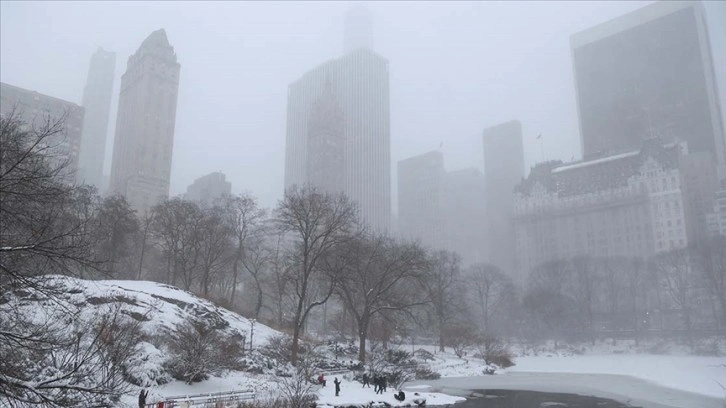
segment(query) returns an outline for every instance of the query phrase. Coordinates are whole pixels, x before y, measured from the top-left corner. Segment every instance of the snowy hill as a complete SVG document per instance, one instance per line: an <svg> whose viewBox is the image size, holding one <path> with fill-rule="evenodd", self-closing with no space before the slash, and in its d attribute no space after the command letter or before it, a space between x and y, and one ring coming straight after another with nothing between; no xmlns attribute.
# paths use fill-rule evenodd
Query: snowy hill
<svg viewBox="0 0 726 408"><path fill-rule="evenodd" d="M203 320L216 329L228 335L241 334L249 341L251 325L250 320L181 289L168 285L147 281L101 280L97 281L85 280L62 276L54 276L47 282L60 294L59 298L67 304L56 304L56 308L72 306L81 308L81 318L92 319L103 311L116 306L122 306L121 312L141 322L141 332L150 336L169 335L179 323L196 320ZM38 292L19 292L20 297L24 298L22 304L34 310L33 303L37 301L50 306L54 303ZM271 336L280 333L264 325L255 322L254 329L254 342L261 345Z"/></svg>
<svg viewBox="0 0 726 408"><path fill-rule="evenodd" d="M107 280L93 281L55 275L50 277L37 289L20 288L4 294L0 302L0 315L9 316L14 313L20 313L40 327L51 324L55 330L77 333L87 331L112 314L120 316L103 336L116 337L121 336L120 324L138 325L137 334L131 341L133 348L121 361L127 382L141 386L154 386L172 381L169 364L181 359L173 356L170 347L174 347L174 341L182 336L181 328L203 327L217 339L223 339L225 345L231 344L239 350L249 347L251 324L250 320L178 288L156 282ZM262 324L255 323L253 337L255 347L265 344L270 337L280 333ZM219 348L219 342L202 345L208 348ZM196 341L200 336L192 331L189 341ZM225 358L221 350L211 350ZM190 371L187 367L180 367L179 371Z"/></svg>

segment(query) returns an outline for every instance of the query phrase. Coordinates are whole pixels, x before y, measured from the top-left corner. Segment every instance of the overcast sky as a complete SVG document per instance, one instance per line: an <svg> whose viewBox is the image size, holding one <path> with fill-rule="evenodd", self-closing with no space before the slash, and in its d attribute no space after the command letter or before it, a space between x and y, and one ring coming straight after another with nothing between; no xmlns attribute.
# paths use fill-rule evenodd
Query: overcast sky
<svg viewBox="0 0 726 408"><path fill-rule="evenodd" d="M120 80L128 58L152 31L164 27L181 63L181 72L172 169L171 194L180 194L196 178L213 171L224 171L235 192L250 191L267 207L275 205L283 190L287 85L312 68L342 54L344 13L354 5L350 2L20 2L1 1L0 6L0 80L80 104L91 55L99 45L117 53L116 78L105 167L108 174ZM483 168L482 128L515 118L523 122L526 168L543 158L568 160L581 156L569 42L569 35L651 3L647 1L597 2L536 2L362 2L374 15L375 50L390 61L392 187L396 188L396 161L438 148L442 142L446 168L450 170L473 166ZM723 111L726 80L726 2L705 2ZM542 144L534 139L542 132Z"/></svg>

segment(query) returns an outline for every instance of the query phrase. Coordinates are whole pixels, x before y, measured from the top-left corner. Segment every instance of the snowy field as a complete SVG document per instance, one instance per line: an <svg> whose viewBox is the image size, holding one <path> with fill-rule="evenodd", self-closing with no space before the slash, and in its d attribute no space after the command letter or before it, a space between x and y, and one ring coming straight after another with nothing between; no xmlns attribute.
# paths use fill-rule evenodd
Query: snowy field
<svg viewBox="0 0 726 408"><path fill-rule="evenodd" d="M491 376L482 376L483 362L474 359L462 360L449 353L438 353L431 367L443 374L441 380L408 382L403 387L407 397L405 403L411 403L415 391L427 400L427 405L444 405L454 403L469 395L471 390L484 389L517 389L547 392L561 392L597 396L648 408L724 408L726 393L718 383L726 385L726 357L712 357L628 354L624 355L605 354L560 356L554 355L518 357L516 361L517 365ZM272 396L277 388L274 379L237 373L221 378L213 378L206 382L189 385L177 381L152 389L150 400L175 395L250 389L254 389L260 397ZM396 407L400 403L393 398L394 391L390 386L386 395L376 395L371 388L363 388L360 383L351 381L347 375L338 377L342 380L340 397L334 397L333 376L328 376L328 387L317 389L320 405L325 406L384 401Z"/></svg>
<svg viewBox="0 0 726 408"><path fill-rule="evenodd" d="M668 407L691 408L726 408L726 357L708 357L689 355L688 348L662 341L657 344L664 354L648 354L646 343L638 346L626 341L618 341L617 346L602 342L592 346L541 349L535 354L530 348L529 354L515 358L516 366L483 377L484 361L467 357L460 359L450 352L438 353L433 346L402 347L406 352L423 348L433 353L434 360L429 362L431 369L441 374L442 380L412 382L403 385L407 397L403 404L411 403L414 398L423 397L429 406L453 404L477 389L513 389L593 395L616 400L638 406L659 408ZM73 305L84 305L81 318L91 320L111 303L122 303L126 311L144 315L142 330L149 334L170 333L177 323L194 318L202 318L222 323L225 332L248 333L251 323L248 319L196 297L190 293L167 285L150 282L118 281L88 281L58 277L56 282L69 286L63 300ZM275 397L280 391L279 379L273 375L256 375L244 372L231 372L226 375L190 385L177 381L150 388L148 402L160 401L172 396L247 390L253 390L259 398ZM328 375L328 387L316 387L321 406L376 402L385 402L395 406L401 404L392 397L396 391L391 386L385 395L376 395L371 387L363 389L360 383L352 381L352 374L338 375L342 382L340 396L334 397L333 375ZM143 356L134 367L136 372L153 373L161 364L162 353L149 343L140 343ZM278 332L259 323L255 327L255 346L259 346ZM723 354L725 339L703 341ZM37 313L36 305L32 300L21 304L31 313ZM122 400L127 406L135 406L136 395L128 395Z"/></svg>

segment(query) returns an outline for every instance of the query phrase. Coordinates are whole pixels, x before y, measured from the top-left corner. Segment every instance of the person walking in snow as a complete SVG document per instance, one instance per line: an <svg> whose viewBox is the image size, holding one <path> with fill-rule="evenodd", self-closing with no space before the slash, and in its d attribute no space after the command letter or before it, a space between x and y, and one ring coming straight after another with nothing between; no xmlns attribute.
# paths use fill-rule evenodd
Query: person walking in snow
<svg viewBox="0 0 726 408"><path fill-rule="evenodd" d="M321 373L318 378L318 382L324 387L326 386L326 381L323 373Z"/></svg>
<svg viewBox="0 0 726 408"><path fill-rule="evenodd" d="M366 384L370 389L370 384L368 375L367 373L363 373L362 382L363 382L363 386L362 388L366 387Z"/></svg>
<svg viewBox="0 0 726 408"><path fill-rule="evenodd" d="M384 374L381 378L381 383L379 387L382 391L381 392L382 395L382 393L387 391L387 380L385 375Z"/></svg>
<svg viewBox="0 0 726 408"><path fill-rule="evenodd" d="M334 378L335 390L335 396L337 397L339 396L341 380L340 382L337 377Z"/></svg>
<svg viewBox="0 0 726 408"><path fill-rule="evenodd" d="M148 395L148 390L142 389L140 392L138 400L139 408L144 408L146 404L146 399Z"/></svg>

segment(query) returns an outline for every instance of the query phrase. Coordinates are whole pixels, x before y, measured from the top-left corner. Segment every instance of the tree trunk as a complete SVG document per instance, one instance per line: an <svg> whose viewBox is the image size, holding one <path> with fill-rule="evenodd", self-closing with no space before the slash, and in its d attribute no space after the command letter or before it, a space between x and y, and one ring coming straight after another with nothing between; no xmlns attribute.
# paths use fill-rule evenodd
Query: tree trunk
<svg viewBox="0 0 726 408"><path fill-rule="evenodd" d="M437 317L439 317L439 349L440 353L445 351L444 344L444 318L441 314Z"/></svg>
<svg viewBox="0 0 726 408"><path fill-rule="evenodd" d="M137 280L141 280L142 273L142 269L145 252L145 248L146 236L142 241L141 251L139 259L138 269L137 276Z"/></svg>
<svg viewBox="0 0 726 408"><path fill-rule="evenodd" d="M206 266L205 265L205 270L203 278L203 294L206 299L208 297L209 287L210 268Z"/></svg>
<svg viewBox="0 0 726 408"><path fill-rule="evenodd" d="M300 311L298 310L295 321L292 345L291 356L291 364L296 367L298 360L299 342L300 330L300 326L298 323L299 321Z"/></svg>
<svg viewBox="0 0 726 408"><path fill-rule="evenodd" d="M361 329L358 334L359 338L359 360L364 366L366 359L366 352L367 326L366 324L366 328L361 328Z"/></svg>
<svg viewBox="0 0 726 408"><path fill-rule="evenodd" d="M257 288L257 299L255 309L255 319L259 319L259 316L261 311L263 300L263 291L260 283L258 278L256 277L255 276L255 280Z"/></svg>
<svg viewBox="0 0 726 408"><path fill-rule="evenodd" d="M242 255L242 244L243 243L239 242L237 251L233 265L233 272L232 270L233 278L230 299L230 306L234 305L234 301L236 293L237 281L239 265Z"/></svg>

